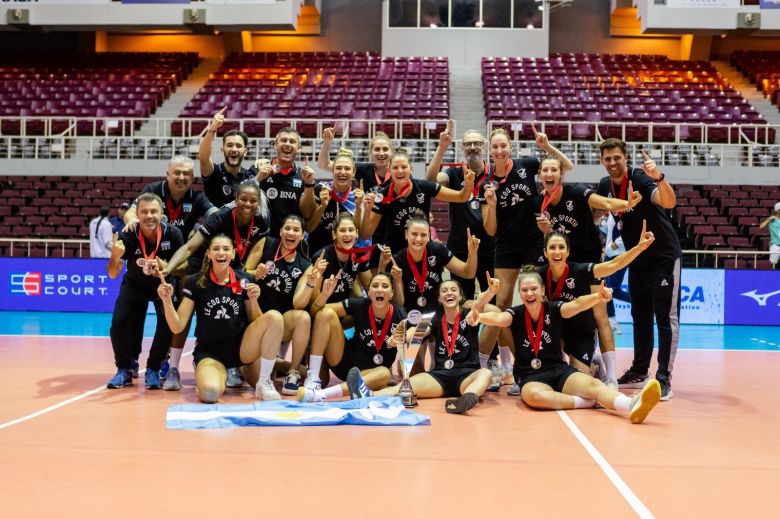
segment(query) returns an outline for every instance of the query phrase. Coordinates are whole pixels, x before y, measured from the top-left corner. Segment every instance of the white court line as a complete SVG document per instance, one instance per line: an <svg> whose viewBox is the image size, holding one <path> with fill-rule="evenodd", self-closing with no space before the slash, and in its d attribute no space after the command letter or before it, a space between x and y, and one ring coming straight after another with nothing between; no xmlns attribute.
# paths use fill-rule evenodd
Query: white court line
<svg viewBox="0 0 780 519"><path fill-rule="evenodd" d="M570 418L565 411L556 411L559 416L569 429L595 461L624 498L641 519L654 519L653 515L622 479L612 466L605 459Z"/></svg>
<svg viewBox="0 0 780 519"><path fill-rule="evenodd" d="M55 410L93 395L107 389L106 383L103 385L70 398L66 400L14 420L0 424L0 430L25 422ZM192 354L192 350L191 350L182 354L182 358ZM139 371L139 381L141 375L145 373L146 369Z"/></svg>

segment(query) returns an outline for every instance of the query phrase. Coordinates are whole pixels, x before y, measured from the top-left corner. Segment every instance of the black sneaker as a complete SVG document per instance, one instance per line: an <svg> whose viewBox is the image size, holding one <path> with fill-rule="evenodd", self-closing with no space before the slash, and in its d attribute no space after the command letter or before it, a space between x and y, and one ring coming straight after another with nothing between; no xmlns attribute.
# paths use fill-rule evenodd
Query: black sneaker
<svg viewBox="0 0 780 519"><path fill-rule="evenodd" d="M673 397L673 393L670 381L671 380L660 378L657 379L660 384L661 388L661 396L660 401L668 401Z"/></svg>
<svg viewBox="0 0 780 519"><path fill-rule="evenodd" d="M620 389L642 389L650 378L648 373L641 374L629 369L624 372L624 373L617 381Z"/></svg>

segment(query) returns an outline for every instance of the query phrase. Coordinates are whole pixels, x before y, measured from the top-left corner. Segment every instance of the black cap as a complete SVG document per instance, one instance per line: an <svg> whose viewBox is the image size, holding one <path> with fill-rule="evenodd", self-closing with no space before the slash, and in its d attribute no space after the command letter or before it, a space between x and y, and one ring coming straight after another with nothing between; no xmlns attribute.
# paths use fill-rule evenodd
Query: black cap
<svg viewBox="0 0 780 519"><path fill-rule="evenodd" d="M123 209L128 209L130 208L130 204L126 202L123 202L119 207Z"/></svg>

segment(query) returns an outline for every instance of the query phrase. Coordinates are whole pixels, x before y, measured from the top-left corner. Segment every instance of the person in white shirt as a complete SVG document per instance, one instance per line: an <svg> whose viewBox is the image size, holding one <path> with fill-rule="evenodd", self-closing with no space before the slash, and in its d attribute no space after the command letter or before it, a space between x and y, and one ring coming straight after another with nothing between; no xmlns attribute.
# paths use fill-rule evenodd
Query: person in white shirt
<svg viewBox="0 0 780 519"><path fill-rule="evenodd" d="M621 230L612 213L608 211L606 225L607 229L604 252L605 261L626 252L626 250L621 234ZM630 302L629 293L621 288L627 268L626 267L607 277L605 285L613 290L613 299L617 299L626 302ZM614 331L618 334L622 333L615 315L615 309L613 301L607 302L607 311L610 323Z"/></svg>
<svg viewBox="0 0 780 519"><path fill-rule="evenodd" d="M107 207L102 207L98 216L91 221L89 225L90 258L111 258L113 230L112 224L109 220L110 209Z"/></svg>

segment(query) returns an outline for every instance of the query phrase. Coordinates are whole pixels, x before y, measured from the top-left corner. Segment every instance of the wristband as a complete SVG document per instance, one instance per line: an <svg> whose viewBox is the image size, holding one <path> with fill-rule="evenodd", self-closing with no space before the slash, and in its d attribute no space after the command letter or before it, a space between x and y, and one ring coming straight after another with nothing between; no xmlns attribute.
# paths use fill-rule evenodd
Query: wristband
<svg viewBox="0 0 780 519"><path fill-rule="evenodd" d="M305 188L312 188L316 185L314 183L310 184L305 184L305 183L303 184Z"/></svg>
<svg viewBox="0 0 780 519"><path fill-rule="evenodd" d="M661 182L665 180L665 174L663 173L661 173L659 178L657 182Z"/></svg>
<svg viewBox="0 0 780 519"><path fill-rule="evenodd" d="M312 289L316 287L316 285L311 285L307 283L306 282L306 287Z"/></svg>

